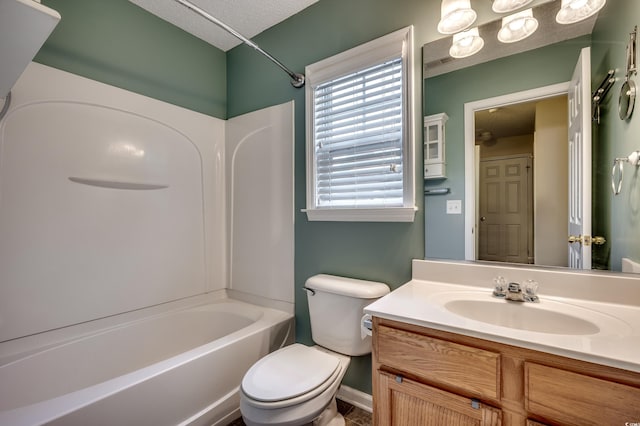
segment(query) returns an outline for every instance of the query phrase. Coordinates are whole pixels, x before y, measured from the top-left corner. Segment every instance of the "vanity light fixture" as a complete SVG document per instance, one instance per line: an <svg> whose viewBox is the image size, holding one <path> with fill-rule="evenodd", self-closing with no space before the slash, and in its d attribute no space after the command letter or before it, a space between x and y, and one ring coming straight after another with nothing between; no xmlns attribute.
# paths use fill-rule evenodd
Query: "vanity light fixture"
<svg viewBox="0 0 640 426"><path fill-rule="evenodd" d="M562 0L560 9L556 16L556 21L560 24L570 24L578 22L588 18L592 16L602 9L606 3L606 0Z"/></svg>
<svg viewBox="0 0 640 426"><path fill-rule="evenodd" d="M502 26L498 33L498 40L504 43L513 43L525 39L534 33L538 27L538 23L537 19L533 17L532 9L530 8L502 18Z"/></svg>
<svg viewBox="0 0 640 426"><path fill-rule="evenodd" d="M440 33L445 34L454 34L469 28L477 18L477 14L471 7L470 0L442 0L441 7L441 19L438 24L437 28Z"/></svg>
<svg viewBox="0 0 640 426"><path fill-rule="evenodd" d="M448 53L454 58L462 58L470 56L480 51L484 45L484 40L479 35L478 27L476 27L453 35L453 42Z"/></svg>
<svg viewBox="0 0 640 426"><path fill-rule="evenodd" d="M492 10L496 13L508 13L514 11L523 7L527 5L534 0L494 0L492 6Z"/></svg>

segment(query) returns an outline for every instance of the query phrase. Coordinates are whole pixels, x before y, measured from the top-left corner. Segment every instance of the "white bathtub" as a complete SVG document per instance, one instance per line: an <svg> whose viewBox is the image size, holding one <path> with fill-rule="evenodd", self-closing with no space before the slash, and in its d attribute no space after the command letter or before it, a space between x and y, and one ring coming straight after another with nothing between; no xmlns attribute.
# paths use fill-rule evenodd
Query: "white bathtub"
<svg viewBox="0 0 640 426"><path fill-rule="evenodd" d="M191 299L75 326L0 344L0 425L32 425L36 424L69 425L223 425L239 415L238 390L243 374L257 359L291 341L293 322L291 314L224 298L216 299L210 296L201 296Z"/></svg>

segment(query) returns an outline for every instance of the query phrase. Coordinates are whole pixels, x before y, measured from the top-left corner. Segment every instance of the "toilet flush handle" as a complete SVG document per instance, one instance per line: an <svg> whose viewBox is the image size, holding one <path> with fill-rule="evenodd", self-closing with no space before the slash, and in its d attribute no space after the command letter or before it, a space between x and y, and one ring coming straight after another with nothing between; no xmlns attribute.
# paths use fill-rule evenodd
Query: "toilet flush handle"
<svg viewBox="0 0 640 426"><path fill-rule="evenodd" d="M314 289L309 288L305 286L303 286L303 289L311 293L312 296L315 296L315 292L316 293Z"/></svg>

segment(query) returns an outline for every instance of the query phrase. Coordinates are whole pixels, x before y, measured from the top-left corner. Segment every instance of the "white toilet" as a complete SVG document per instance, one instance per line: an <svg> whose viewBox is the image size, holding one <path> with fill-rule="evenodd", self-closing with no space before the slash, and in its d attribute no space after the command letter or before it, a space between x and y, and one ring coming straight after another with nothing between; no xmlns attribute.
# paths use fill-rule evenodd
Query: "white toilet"
<svg viewBox="0 0 640 426"><path fill-rule="evenodd" d="M335 397L350 361L350 356L364 355L371 352L371 337L362 335L361 326L363 308L391 291L386 284L321 274L308 278L306 286L313 342L319 345L311 347L300 344L295 344L285 347L266 356L254 364L245 375L242 382L240 408L244 422L248 426L278 425L283 426L297 426L309 424L316 426L344 426L344 419L337 411Z"/></svg>

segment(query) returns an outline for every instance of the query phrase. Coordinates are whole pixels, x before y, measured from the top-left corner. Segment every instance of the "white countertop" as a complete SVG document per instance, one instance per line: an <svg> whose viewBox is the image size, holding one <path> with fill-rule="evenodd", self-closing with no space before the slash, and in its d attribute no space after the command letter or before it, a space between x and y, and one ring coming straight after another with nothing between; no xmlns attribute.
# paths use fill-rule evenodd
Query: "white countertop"
<svg viewBox="0 0 640 426"><path fill-rule="evenodd" d="M492 286L464 285L418 279L414 279L385 296L365 308L365 313L378 317L489 340L628 370L640 373L640 307L632 305L547 295L540 290L540 303L518 303L492 298ZM486 301L498 303L517 303L517 308L553 310L562 314L577 314L598 326L599 331L591 334L563 334L532 331L495 325L467 318L451 312L444 307L444 302L455 300L457 294L461 298L466 298L472 295L478 300L482 300L486 293Z"/></svg>

